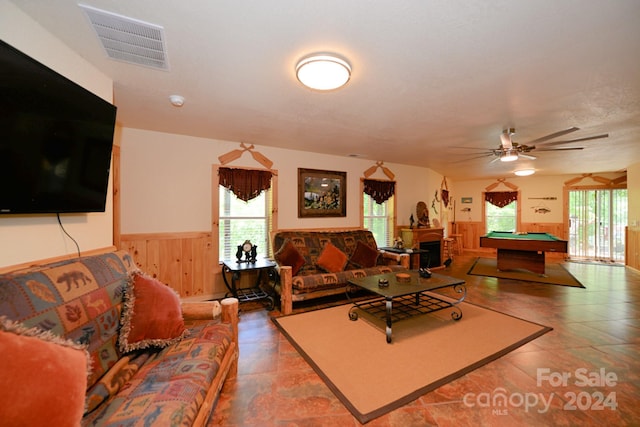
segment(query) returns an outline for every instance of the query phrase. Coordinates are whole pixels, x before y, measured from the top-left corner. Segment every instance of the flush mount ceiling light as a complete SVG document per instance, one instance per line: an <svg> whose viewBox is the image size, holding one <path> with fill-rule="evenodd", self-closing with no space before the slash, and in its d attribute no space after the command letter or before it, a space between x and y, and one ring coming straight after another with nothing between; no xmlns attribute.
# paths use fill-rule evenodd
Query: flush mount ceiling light
<svg viewBox="0 0 640 427"><path fill-rule="evenodd" d="M517 170L513 173L517 176L529 176L534 174L536 170L532 169L523 169L521 170Z"/></svg>
<svg viewBox="0 0 640 427"><path fill-rule="evenodd" d="M182 107L184 104L185 98L179 95L170 95L169 98L171 104L176 107Z"/></svg>
<svg viewBox="0 0 640 427"><path fill-rule="evenodd" d="M321 91L327 91L336 89L342 87L349 81L351 73L351 67L348 62L334 55L323 53L321 54L312 54L300 60L296 66L296 76L301 83L310 88Z"/></svg>
<svg viewBox="0 0 640 427"><path fill-rule="evenodd" d="M518 159L518 153L516 149L506 149L501 153L500 157L500 161L505 162L509 162L514 161Z"/></svg>

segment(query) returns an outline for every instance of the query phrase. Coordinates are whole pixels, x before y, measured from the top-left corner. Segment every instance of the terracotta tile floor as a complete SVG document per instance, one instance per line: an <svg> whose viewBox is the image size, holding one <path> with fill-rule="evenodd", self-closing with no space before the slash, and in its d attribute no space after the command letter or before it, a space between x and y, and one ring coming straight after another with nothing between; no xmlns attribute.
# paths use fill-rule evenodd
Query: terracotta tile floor
<svg viewBox="0 0 640 427"><path fill-rule="evenodd" d="M593 425L640 426L640 273L623 267L572 263L563 264L587 287L583 289L466 275L477 254L467 254L456 257L452 265L439 273L465 278L468 289L467 301L552 327L553 331L478 369L425 395L411 403L370 422L367 426L557 426ZM242 305L240 319L240 358L237 378L226 381L209 426L361 426L276 328L269 318L281 314L276 310L269 312L262 308ZM570 374L566 387L550 381ZM545 367L549 375L538 385L538 371ZM506 396L506 405L493 404L491 398ZM613 376L607 385L596 384ZM460 351L464 351L464 343L460 343ZM541 402L550 401L548 408Z"/></svg>

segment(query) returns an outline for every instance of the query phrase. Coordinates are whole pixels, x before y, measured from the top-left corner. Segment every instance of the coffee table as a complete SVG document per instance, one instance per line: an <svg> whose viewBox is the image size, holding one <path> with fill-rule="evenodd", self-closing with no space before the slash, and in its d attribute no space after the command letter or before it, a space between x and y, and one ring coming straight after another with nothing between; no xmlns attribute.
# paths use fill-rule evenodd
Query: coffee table
<svg viewBox="0 0 640 427"><path fill-rule="evenodd" d="M371 299L357 302L352 301L347 291L347 297L353 305L349 311L349 318L353 321L358 320L358 314L355 310L360 309L374 316L386 321L386 343L392 343L392 323L415 316L452 308L451 317L456 321L462 319L462 310L456 306L466 298L466 289L464 280L459 279L435 273L429 278L420 277L418 270L406 271L411 278L406 281L397 281L396 276L397 272L383 274L349 280L350 284L371 292L378 296ZM446 299L432 291L451 287L461 297L457 299ZM388 286L379 286L380 279L388 281Z"/></svg>

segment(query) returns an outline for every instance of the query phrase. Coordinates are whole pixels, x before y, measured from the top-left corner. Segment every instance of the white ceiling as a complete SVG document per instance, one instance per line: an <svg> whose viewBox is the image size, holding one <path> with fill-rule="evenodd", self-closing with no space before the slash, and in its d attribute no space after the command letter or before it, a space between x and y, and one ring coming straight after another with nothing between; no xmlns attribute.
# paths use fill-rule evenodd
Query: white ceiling
<svg viewBox="0 0 640 427"><path fill-rule="evenodd" d="M109 60L76 0L12 0L15 5L113 79L119 121L123 126L344 156L357 154L372 160L428 167L455 180L509 176L514 169L531 166L543 175L619 171L640 160L640 0L379 0L334 0L312 1L288 0L188 0L88 0L83 4L162 26L166 34L169 68L167 72ZM523 143L574 126L581 129L563 140L608 133L610 138L571 144L584 150L538 153L536 161L520 159L515 163L490 162L490 158L463 161L479 151L455 147L497 148L502 128L515 127L514 140ZM321 94L305 88L295 79L294 68L298 59L312 52L337 52L348 59L353 69L351 81L341 90ZM183 108L171 107L167 97L178 93L186 98Z"/></svg>

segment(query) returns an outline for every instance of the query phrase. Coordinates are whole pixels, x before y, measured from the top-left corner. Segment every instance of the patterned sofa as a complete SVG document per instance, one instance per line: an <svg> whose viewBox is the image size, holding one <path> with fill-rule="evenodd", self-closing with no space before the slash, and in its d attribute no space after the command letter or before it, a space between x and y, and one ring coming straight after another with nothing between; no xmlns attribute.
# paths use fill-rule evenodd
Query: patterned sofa
<svg viewBox="0 0 640 427"><path fill-rule="evenodd" d="M275 259L278 264L279 280L274 289L280 295L281 311L284 315L291 314L293 307L292 303L330 295L343 294L348 290L348 279L391 272L409 268L409 256L405 254L395 254L379 250L372 232L367 229L355 229L323 230L280 230L273 233L272 238Z"/></svg>
<svg viewBox="0 0 640 427"><path fill-rule="evenodd" d="M169 287L139 271L125 250L57 262L0 275L0 378L2 383L0 417L5 425L42 425L163 426L206 425L225 379L236 375L238 354L237 337L238 301L232 297L219 302L181 302L178 295Z"/></svg>

